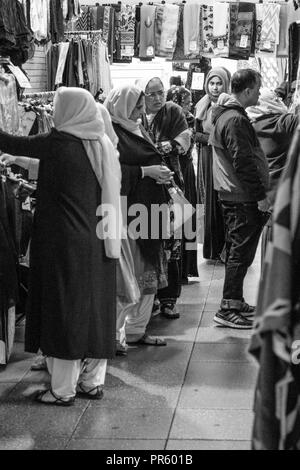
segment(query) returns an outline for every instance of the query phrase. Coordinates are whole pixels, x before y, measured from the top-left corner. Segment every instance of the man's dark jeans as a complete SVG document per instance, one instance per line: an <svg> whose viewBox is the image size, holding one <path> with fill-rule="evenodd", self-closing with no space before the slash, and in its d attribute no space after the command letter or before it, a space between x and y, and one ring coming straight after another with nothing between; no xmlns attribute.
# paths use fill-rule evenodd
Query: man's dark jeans
<svg viewBox="0 0 300 470"><path fill-rule="evenodd" d="M248 268L253 262L261 233L264 225L269 218L269 214L259 211L256 202L240 203L221 201L224 218L226 234L226 248L225 277L223 291L223 299L243 301L243 284Z"/></svg>

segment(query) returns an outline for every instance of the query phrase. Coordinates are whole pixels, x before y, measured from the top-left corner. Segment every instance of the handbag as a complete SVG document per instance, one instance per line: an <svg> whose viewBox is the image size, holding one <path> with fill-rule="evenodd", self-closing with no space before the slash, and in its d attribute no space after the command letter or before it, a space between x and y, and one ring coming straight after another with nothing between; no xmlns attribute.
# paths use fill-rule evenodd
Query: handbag
<svg viewBox="0 0 300 470"><path fill-rule="evenodd" d="M127 236L122 236L121 243L121 252L119 260L117 264L117 296L121 298L123 302L131 303L135 304L135 303L139 302L141 294L135 275L134 268L134 262L131 251L129 241Z"/></svg>
<svg viewBox="0 0 300 470"><path fill-rule="evenodd" d="M192 228L192 224L186 224L192 217L195 212L193 205L187 200L182 191L176 184L172 178L171 182L171 186L168 187L168 191L170 196L172 200L171 210L174 214L173 225L174 238L182 238L182 226L185 226L184 229L185 238L189 239L193 239Z"/></svg>

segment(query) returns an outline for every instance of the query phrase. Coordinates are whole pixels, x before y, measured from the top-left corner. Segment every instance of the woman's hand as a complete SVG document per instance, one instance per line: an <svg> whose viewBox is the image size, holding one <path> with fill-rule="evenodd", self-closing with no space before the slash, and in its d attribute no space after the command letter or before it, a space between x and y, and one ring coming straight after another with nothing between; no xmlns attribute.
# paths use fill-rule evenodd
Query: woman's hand
<svg viewBox="0 0 300 470"><path fill-rule="evenodd" d="M4 166L8 166L14 164L15 164L16 158L16 157L9 154L4 153L0 155L0 164Z"/></svg>
<svg viewBox="0 0 300 470"><path fill-rule="evenodd" d="M161 165L153 165L151 166L143 167L144 177L148 176L149 177L153 178L159 184L164 184L168 182L170 182L171 179L174 174L167 166Z"/></svg>

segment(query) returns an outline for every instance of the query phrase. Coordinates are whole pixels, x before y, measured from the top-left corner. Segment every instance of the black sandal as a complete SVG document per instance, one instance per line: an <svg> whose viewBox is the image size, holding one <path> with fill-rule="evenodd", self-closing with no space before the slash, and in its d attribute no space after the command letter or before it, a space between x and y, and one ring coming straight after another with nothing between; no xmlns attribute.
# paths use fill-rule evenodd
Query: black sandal
<svg viewBox="0 0 300 470"><path fill-rule="evenodd" d="M131 341L127 341L127 344L136 345L159 346L165 346L168 344L167 343L164 339L159 337L151 336L145 333L139 340L130 342Z"/></svg>
<svg viewBox="0 0 300 470"><path fill-rule="evenodd" d="M47 389L45 390L39 390L36 394L34 398L38 403L40 403L50 405L65 406L69 406L73 405L75 401L75 397L71 397L67 399L65 399L61 398L54 394L54 393L51 389ZM45 396L48 392L50 393L53 399L54 400L50 401L45 400Z"/></svg>
<svg viewBox="0 0 300 470"><path fill-rule="evenodd" d="M176 311L176 305L171 303L161 304L161 314L165 317L169 319L176 319L180 318L180 314L177 312Z"/></svg>
<svg viewBox="0 0 300 470"><path fill-rule="evenodd" d="M79 395L88 398L92 400L98 400L102 399L104 394L101 386L97 386L87 391L83 389L83 388L80 382L77 386L77 391L76 389L77 395ZM96 389L96 393L91 393L91 392L95 391Z"/></svg>

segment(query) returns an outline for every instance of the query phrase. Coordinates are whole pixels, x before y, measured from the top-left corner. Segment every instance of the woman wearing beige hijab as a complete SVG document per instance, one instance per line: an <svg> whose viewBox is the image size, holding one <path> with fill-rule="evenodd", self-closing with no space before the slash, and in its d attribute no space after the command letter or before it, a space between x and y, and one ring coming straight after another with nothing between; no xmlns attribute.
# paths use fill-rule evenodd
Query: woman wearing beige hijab
<svg viewBox="0 0 300 470"><path fill-rule="evenodd" d="M119 222L118 216L121 173L117 154L110 140L104 133L104 125L92 96L87 90L61 87L56 92L54 103L54 128L50 133L29 137L16 137L0 132L0 150L15 155L34 157L40 159L37 192L37 201L31 245L29 295L25 337L25 350L34 353L40 349L47 358L47 364L51 377L51 388L38 392L35 399L41 403L68 406L74 403L76 393L91 399L102 398L107 359L114 356L115 344L116 259L120 256ZM100 213L104 203L111 207L116 216L111 222L109 235L106 239L96 214Z"/></svg>

